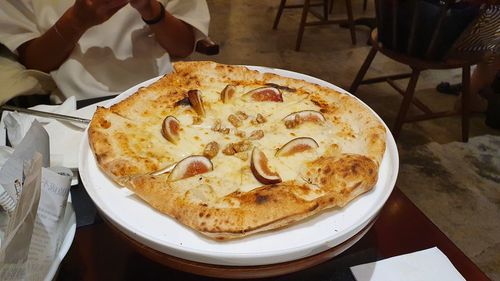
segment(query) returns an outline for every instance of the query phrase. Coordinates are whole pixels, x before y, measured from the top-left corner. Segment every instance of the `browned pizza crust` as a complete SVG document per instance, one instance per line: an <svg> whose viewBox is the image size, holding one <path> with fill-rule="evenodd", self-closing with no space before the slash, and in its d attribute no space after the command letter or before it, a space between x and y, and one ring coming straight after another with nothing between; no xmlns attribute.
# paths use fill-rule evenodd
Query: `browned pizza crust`
<svg viewBox="0 0 500 281"><path fill-rule="evenodd" d="M267 230L281 227L308 216L318 211L318 203L307 201L294 194L292 190L302 188L294 183L265 186L244 193L236 192L209 204L191 200L184 193L176 193L174 185L166 180L166 176L150 177L136 177L131 183L131 188L137 195L160 211L169 215L184 224L210 237L218 239L227 239L236 238Z"/></svg>
<svg viewBox="0 0 500 281"><path fill-rule="evenodd" d="M359 195L371 189L377 180L377 171L378 165L367 157L356 155L343 155L339 158L329 157L323 157L311 163L307 172L308 180L311 184L295 182L284 182L277 184L260 187L245 193L235 192L208 204L204 202L197 202L189 198L189 194L178 192L175 183L168 182L165 176L147 176L137 177L132 180L130 188L141 198L163 213L167 214L184 224L210 237L220 240L238 238L255 233L287 226L326 209L343 206ZM304 199L312 192L319 196L312 200Z"/></svg>
<svg viewBox="0 0 500 281"><path fill-rule="evenodd" d="M127 187L154 208L205 235L217 239L230 239L287 226L331 208L344 206L359 195L372 189L376 184L379 167L385 150L386 128L372 111L355 98L312 83L273 74L265 74L239 66L224 65L211 62L179 62L174 64L175 71L110 108L98 108L89 127L89 141L97 162L102 171L120 185ZM321 142L322 154L305 162L296 177L276 184L261 184L250 190L236 187L227 194L219 189L227 184L222 179L200 176L199 180L169 180L169 172L159 175L151 175L156 171L180 160L175 154L184 147L178 145L173 151L161 132L161 124L165 116L197 116L195 110L185 105L187 92L193 89L204 90L215 84L221 92L227 83L244 89L269 85L280 87L286 99L307 100L307 106L321 112L329 126L328 137ZM215 164L235 159L220 152L215 160L214 169L223 168ZM224 177L233 178L250 171L249 167L229 173ZM206 110L213 113L218 104L212 100L205 103ZM294 132L279 124L266 134L281 130L286 134ZM191 147L191 154L200 154L204 146ZM205 135L218 134L211 129L206 129ZM249 166L248 161L242 157L242 166ZM265 142L254 144L265 148ZM183 119L184 127L188 122Z"/></svg>

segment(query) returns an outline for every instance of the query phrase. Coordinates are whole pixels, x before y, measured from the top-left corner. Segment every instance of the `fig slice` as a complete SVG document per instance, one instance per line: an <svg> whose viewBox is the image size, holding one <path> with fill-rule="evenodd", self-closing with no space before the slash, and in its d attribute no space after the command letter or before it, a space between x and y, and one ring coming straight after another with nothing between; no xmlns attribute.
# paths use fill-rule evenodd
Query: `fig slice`
<svg viewBox="0 0 500 281"><path fill-rule="evenodd" d="M169 141L174 144L178 144L180 137L179 133L180 129L180 124L179 120L174 117L169 115L164 120L162 124L161 132L163 136L164 137Z"/></svg>
<svg viewBox="0 0 500 281"><path fill-rule="evenodd" d="M326 120L322 113L318 111L312 110L304 110L302 111L294 112L288 115L284 118L283 117L283 121L294 120L298 117L302 122L322 122L326 121Z"/></svg>
<svg viewBox="0 0 500 281"><path fill-rule="evenodd" d="M275 156L280 157L285 157L294 155L297 153L299 153L316 149L320 146L318 144L313 138L307 137L299 137L294 139L293 139L285 144L277 151Z"/></svg>
<svg viewBox="0 0 500 281"><path fill-rule="evenodd" d="M221 99L224 104L230 103L234 97L236 91L234 86L230 84L229 84L222 90L221 95Z"/></svg>
<svg viewBox="0 0 500 281"><path fill-rule="evenodd" d="M247 101L266 102L266 101L275 102L283 102L282 92L278 89L273 87L261 87L256 89L255 89L248 92L243 95L243 99Z"/></svg>
<svg viewBox="0 0 500 281"><path fill-rule="evenodd" d="M318 111L310 110L304 110L302 111L294 112L288 115L282 119L288 129L293 128L301 124L306 122L317 123L321 123L326 121L326 120L322 113Z"/></svg>
<svg viewBox="0 0 500 281"><path fill-rule="evenodd" d="M175 181L191 177L197 175L205 173L213 170L213 165L209 158L199 155L193 155L185 158L177 163L169 175L168 180L171 181Z"/></svg>
<svg viewBox="0 0 500 281"><path fill-rule="evenodd" d="M204 117L205 117L205 111L201 94L201 91L197 90L189 90L188 93L188 98L190 103L192 107L199 116Z"/></svg>
<svg viewBox="0 0 500 281"><path fill-rule="evenodd" d="M269 167L268 160L264 153L256 147L254 147L251 157L251 170L256 179L260 182L264 184L273 184L281 182L282 180L278 173L274 171Z"/></svg>

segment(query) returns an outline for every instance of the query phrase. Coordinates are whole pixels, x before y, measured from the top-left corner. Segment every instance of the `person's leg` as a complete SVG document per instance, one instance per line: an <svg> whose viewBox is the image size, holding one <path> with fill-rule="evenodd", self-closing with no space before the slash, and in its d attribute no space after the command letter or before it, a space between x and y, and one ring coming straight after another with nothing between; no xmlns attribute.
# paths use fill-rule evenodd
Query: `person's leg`
<svg viewBox="0 0 500 281"><path fill-rule="evenodd" d="M482 62L477 65L471 76L471 91L473 95L480 95L480 91L492 85L493 81L494 81L498 71L500 70L500 55L488 61Z"/></svg>
<svg viewBox="0 0 500 281"><path fill-rule="evenodd" d="M481 95L481 91L490 87L495 79L497 73L500 69L500 56L490 57L477 64L473 71L471 75L470 90L471 95L470 99L472 112L485 112L487 107L487 98ZM457 99L457 109L461 108L460 99Z"/></svg>

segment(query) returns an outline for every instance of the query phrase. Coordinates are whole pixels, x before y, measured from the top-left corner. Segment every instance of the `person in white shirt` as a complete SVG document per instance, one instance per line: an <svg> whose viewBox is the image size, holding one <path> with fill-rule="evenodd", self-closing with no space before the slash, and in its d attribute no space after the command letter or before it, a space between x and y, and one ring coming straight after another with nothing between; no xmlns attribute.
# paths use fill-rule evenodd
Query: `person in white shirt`
<svg viewBox="0 0 500 281"><path fill-rule="evenodd" d="M66 97L74 96L78 99L82 99L117 94L141 82L171 71L171 57L186 58L194 49L196 41L207 36L210 17L206 1L202 0L1 0L0 5L0 42L18 56L19 61L27 68L50 73L58 87Z"/></svg>

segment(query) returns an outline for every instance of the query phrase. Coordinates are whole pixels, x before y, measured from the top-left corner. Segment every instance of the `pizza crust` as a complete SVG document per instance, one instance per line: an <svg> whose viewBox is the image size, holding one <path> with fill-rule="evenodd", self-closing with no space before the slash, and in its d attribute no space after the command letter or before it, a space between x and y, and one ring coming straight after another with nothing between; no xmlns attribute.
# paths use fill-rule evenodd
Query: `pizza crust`
<svg viewBox="0 0 500 281"><path fill-rule="evenodd" d="M101 170L119 185L128 187L139 197L156 209L204 235L219 240L239 238L256 233L285 227L329 209L342 207L361 194L367 192L375 186L379 168L385 149L386 128L370 109L353 97L304 81L256 71L239 66L224 65L211 62L179 62L174 64L175 71L109 108L98 107L89 127L89 142ZM223 126L232 126L225 119L227 114L242 104L231 104L221 105L219 93L228 83L240 89L251 89L268 85L280 87L286 101L283 109L280 104L252 104L253 109L243 108L256 113L256 107L269 119L265 124L250 125L249 121L245 121L247 132L261 128L267 132L263 139L253 141L252 146L263 148L272 164L289 170L281 183L270 185L262 185L251 175L248 159L225 155L221 152L212 159L215 171L178 181L168 181L168 173L157 176L153 173L176 162L189 155L201 155L204 147L210 140L222 143L237 142L236 131L243 128L231 128L231 134L225 135L210 128L216 117L221 117ZM288 159L274 159L274 152L296 134L307 134L309 131L318 136L319 150L311 154ZM317 110L325 117L327 124L323 125L312 124L293 130L287 129L281 119L292 110ZM169 115L177 117L184 126L184 140L177 146L168 143L160 133L162 120ZM185 105L186 92L198 88L203 94L207 116L201 125L195 124L196 111ZM225 116L209 116L218 113ZM283 132L287 137L280 136L279 132ZM219 107L224 107L226 111L220 111Z"/></svg>
<svg viewBox="0 0 500 281"><path fill-rule="evenodd" d="M207 236L221 240L242 237L255 233L288 225L302 218L309 216L318 209L318 202L307 201L295 195L291 190L299 188L295 183L285 183L257 188L249 192L235 192L209 203L200 202L193 200L185 193L177 193L174 185L166 180L166 177L152 177L145 176L134 178L131 182L131 189L142 199L158 210L186 225L197 230Z"/></svg>
<svg viewBox="0 0 500 281"><path fill-rule="evenodd" d="M168 181L166 176L143 176L134 178L131 182L130 188L139 197L159 211L200 232L207 236L220 240L239 238L256 233L288 226L307 217L310 217L324 210L336 207L342 207L359 195L371 189L377 180L377 164L367 157L356 155L343 155L339 158L329 157L323 157L311 163L305 175L308 179L302 182L285 182L277 184L259 187L248 192L235 192L220 198L215 198L209 195L211 200L204 197L197 200L191 198L189 192L185 192L174 183ZM314 192L314 199L310 200L304 199Z"/></svg>

